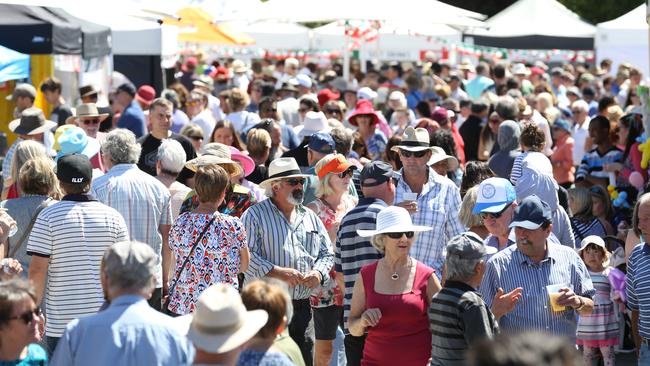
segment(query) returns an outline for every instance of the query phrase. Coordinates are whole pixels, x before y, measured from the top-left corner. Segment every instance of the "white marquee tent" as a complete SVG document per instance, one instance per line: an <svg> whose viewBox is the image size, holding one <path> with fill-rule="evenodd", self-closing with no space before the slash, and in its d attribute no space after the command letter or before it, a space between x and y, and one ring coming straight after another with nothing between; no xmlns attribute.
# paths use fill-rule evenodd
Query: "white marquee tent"
<svg viewBox="0 0 650 366"><path fill-rule="evenodd" d="M478 45L516 49L563 49L586 50L593 49L593 40L595 33L595 27L584 21L577 15L555 0L520 0L485 21L487 28L475 29L465 34L465 40Z"/></svg>
<svg viewBox="0 0 650 366"><path fill-rule="evenodd" d="M606 58L612 59L614 71L620 63L628 62L638 67L642 70L644 75L649 75L649 28L646 20L647 8L646 4L643 4L633 10L615 19L598 24L596 34L595 43L597 63Z"/></svg>
<svg viewBox="0 0 650 366"><path fill-rule="evenodd" d="M247 48L270 50L305 50L309 49L310 43L310 29L300 24L285 22L281 22L269 20L251 23L243 22L231 22L227 23L233 30L245 33L254 39L255 43Z"/></svg>

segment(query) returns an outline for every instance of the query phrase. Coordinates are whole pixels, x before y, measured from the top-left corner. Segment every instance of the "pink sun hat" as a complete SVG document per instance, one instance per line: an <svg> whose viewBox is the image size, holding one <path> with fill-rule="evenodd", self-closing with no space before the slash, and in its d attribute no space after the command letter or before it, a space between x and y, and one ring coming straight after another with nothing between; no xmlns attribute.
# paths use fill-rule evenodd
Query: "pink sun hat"
<svg viewBox="0 0 650 366"><path fill-rule="evenodd" d="M244 154L236 148L230 145L231 155L231 160L239 162L242 166L244 171L244 177L248 176L254 171L255 167L255 162L248 156Z"/></svg>

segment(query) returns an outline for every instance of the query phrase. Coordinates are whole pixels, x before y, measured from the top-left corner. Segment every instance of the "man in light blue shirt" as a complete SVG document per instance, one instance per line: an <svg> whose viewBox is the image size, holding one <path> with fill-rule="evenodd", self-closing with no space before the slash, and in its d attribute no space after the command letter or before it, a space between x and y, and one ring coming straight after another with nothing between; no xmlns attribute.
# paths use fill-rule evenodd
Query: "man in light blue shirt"
<svg viewBox="0 0 650 366"><path fill-rule="evenodd" d="M155 273L157 269L157 256L148 245L136 242L119 242L108 248L102 259L103 266L101 276L102 286L110 306L95 315L74 320L67 325L66 330L58 345L51 361L51 365L187 365L193 362L195 350L189 341L170 326L171 318L151 308L147 301L155 287Z"/></svg>
<svg viewBox="0 0 650 366"><path fill-rule="evenodd" d="M466 83L465 87L467 93L472 100L478 100L481 96L484 91L490 87L494 85L494 81L488 77L489 73L489 67L486 63L482 62L476 67L476 77L470 81Z"/></svg>

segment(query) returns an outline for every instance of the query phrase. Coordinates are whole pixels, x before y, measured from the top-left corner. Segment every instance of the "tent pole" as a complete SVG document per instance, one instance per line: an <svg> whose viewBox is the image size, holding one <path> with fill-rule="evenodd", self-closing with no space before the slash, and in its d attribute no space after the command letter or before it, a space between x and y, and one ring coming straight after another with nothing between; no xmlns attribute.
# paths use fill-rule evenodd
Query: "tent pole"
<svg viewBox="0 0 650 366"><path fill-rule="evenodd" d="M346 81L347 82L349 81L350 73L350 55L349 42L349 38L346 34L345 41L343 59L343 77Z"/></svg>

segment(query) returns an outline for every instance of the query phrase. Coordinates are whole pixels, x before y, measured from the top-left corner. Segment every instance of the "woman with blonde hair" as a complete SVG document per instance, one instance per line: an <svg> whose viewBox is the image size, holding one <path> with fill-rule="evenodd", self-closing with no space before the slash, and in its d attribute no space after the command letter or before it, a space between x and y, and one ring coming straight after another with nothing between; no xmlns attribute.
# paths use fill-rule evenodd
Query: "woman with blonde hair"
<svg viewBox="0 0 650 366"><path fill-rule="evenodd" d="M36 157L24 163L18 175L18 186L21 193L21 197L0 202L0 208L6 209L8 214L16 221L17 233L1 244L4 248L0 254L18 260L23 267L25 275L28 273L31 260L31 256L27 255L26 250L28 237L36 218L42 209L54 203L61 195L58 180L54 171L54 162L47 157Z"/></svg>
<svg viewBox="0 0 650 366"><path fill-rule="evenodd" d="M246 92L238 88L230 89L230 95L228 100L230 112L225 118L232 123L235 130L239 133L245 133L254 126L261 120L258 114L244 110L250 102L248 95Z"/></svg>
<svg viewBox="0 0 650 366"><path fill-rule="evenodd" d="M577 187L568 190L569 202L569 206L572 214L570 220L576 243L578 243L588 236L595 235L602 237L606 236L606 230L598 218L593 215L592 210L592 201L590 192L587 188Z"/></svg>
<svg viewBox="0 0 650 366"><path fill-rule="evenodd" d="M188 123L181 128L179 134L184 136L189 139L198 155L201 150L205 136L204 138L203 130L198 124Z"/></svg>
<svg viewBox="0 0 650 366"><path fill-rule="evenodd" d="M352 179L353 171L357 168L353 164L346 160L342 154L329 154L316 163L315 170L319 180L316 192L316 199L306 206L313 210L321 220L328 232L331 243L335 243L340 221L347 213L356 206L358 200L348 194ZM332 356L334 341L337 335L339 320L342 314L343 294L341 289L343 284L336 284L336 272L332 268L329 284L318 288L312 292L311 303L314 313L314 323L316 339L315 346L315 366L328 365Z"/></svg>
<svg viewBox="0 0 650 366"><path fill-rule="evenodd" d="M45 146L37 141L30 140L26 140L21 142L17 145L13 155L11 165L10 179L3 184L2 200L16 198L21 196L17 182L20 169L26 161L36 157L40 157L49 158Z"/></svg>
<svg viewBox="0 0 650 366"><path fill-rule="evenodd" d="M485 226L480 216L472 213L472 210L476 203L478 192L478 185L468 189L463 198L459 212L459 218L461 222L467 229L467 230L475 233L483 239L487 238L489 232Z"/></svg>

